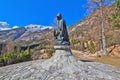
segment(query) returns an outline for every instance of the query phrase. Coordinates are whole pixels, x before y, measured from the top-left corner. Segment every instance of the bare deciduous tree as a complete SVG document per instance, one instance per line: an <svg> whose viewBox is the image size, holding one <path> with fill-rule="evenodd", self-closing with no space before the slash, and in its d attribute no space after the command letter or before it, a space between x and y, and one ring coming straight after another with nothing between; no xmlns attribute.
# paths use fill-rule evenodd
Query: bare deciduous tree
<svg viewBox="0 0 120 80"><path fill-rule="evenodd" d="M88 0L88 4L87 9L89 10L89 14L90 14L97 9L101 10L100 11L99 15L100 13L100 23L99 21L100 24L98 25L101 25L101 31L100 29L101 33L101 48L104 54L107 55L108 53L106 47L106 39L104 27L105 27L104 22L105 21L104 18L103 8L107 5L111 5L114 0Z"/></svg>

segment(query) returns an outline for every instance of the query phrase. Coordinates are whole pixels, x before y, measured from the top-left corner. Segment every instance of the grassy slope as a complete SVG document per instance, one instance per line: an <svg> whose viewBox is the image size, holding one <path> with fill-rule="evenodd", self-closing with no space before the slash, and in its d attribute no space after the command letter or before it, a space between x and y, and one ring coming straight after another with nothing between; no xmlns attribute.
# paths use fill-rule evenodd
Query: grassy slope
<svg viewBox="0 0 120 80"><path fill-rule="evenodd" d="M88 56L89 57L85 57L81 55L77 54L73 54L76 58L80 60L91 61L99 62L112 65L115 66L120 67L120 57L111 56L107 56L95 57L96 56L92 57Z"/></svg>

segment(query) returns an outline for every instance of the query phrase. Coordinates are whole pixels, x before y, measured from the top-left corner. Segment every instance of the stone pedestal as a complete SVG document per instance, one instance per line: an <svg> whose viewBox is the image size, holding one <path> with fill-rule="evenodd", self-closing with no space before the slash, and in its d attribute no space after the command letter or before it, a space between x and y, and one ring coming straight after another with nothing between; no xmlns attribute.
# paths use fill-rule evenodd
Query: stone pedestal
<svg viewBox="0 0 120 80"><path fill-rule="evenodd" d="M61 56L62 55L67 56L71 56L72 54L70 47L71 46L63 45L56 45L55 47L54 45L55 52L55 56L59 56L57 55Z"/></svg>

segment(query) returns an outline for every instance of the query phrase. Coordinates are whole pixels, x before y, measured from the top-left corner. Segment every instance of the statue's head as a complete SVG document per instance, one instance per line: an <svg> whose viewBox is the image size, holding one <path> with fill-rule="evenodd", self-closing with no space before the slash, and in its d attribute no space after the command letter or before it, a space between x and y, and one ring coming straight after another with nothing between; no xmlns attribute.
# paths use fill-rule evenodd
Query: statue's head
<svg viewBox="0 0 120 80"><path fill-rule="evenodd" d="M62 18L62 16L59 12L57 15L57 20L61 20Z"/></svg>

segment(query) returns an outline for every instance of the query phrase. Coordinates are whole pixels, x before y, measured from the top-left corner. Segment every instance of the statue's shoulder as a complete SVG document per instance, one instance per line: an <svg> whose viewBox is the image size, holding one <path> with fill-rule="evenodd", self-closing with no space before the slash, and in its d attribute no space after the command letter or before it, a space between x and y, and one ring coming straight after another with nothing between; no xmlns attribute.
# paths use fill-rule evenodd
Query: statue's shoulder
<svg viewBox="0 0 120 80"><path fill-rule="evenodd" d="M65 20L63 19L61 19L60 22L65 23Z"/></svg>

